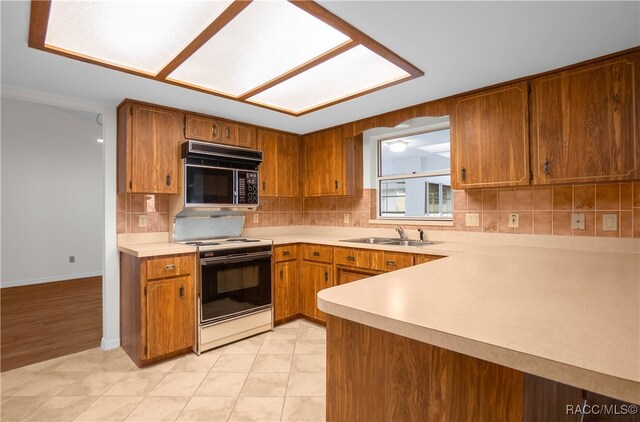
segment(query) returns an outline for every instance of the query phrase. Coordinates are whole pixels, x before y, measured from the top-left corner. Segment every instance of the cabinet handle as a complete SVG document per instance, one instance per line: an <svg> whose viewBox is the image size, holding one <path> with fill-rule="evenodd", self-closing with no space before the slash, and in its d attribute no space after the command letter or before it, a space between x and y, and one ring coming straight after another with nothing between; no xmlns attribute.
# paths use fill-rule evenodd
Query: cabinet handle
<svg viewBox="0 0 640 422"><path fill-rule="evenodd" d="M338 186L339 186L337 179L335 182L334 180L335 190L338 190Z"/></svg>
<svg viewBox="0 0 640 422"><path fill-rule="evenodd" d="M392 266L396 266L396 265L395 261L386 261L386 265L389 266L394 267Z"/></svg>
<svg viewBox="0 0 640 422"><path fill-rule="evenodd" d="M548 159L547 158L544 162L543 169L544 174L546 175L550 174L550 163Z"/></svg>
<svg viewBox="0 0 640 422"><path fill-rule="evenodd" d="M357 259L353 256L347 256L347 260L351 261L355 261Z"/></svg>
<svg viewBox="0 0 640 422"><path fill-rule="evenodd" d="M279 276L282 281L283 277L283 270L280 270L279 275Z"/></svg>
<svg viewBox="0 0 640 422"><path fill-rule="evenodd" d="M465 181L466 179L466 169L463 167L462 166L461 173L461 180Z"/></svg>
<svg viewBox="0 0 640 422"><path fill-rule="evenodd" d="M264 180L262 183L262 190L265 191L266 189L266 183Z"/></svg>
<svg viewBox="0 0 640 422"><path fill-rule="evenodd" d="M325 282L329 281L328 280L328 273L329 272L325 271Z"/></svg>
<svg viewBox="0 0 640 422"><path fill-rule="evenodd" d="M211 127L211 136L212 138L216 138L218 134L217 133L217 126L216 124L212 124Z"/></svg>
<svg viewBox="0 0 640 422"><path fill-rule="evenodd" d="M283 254L283 256L288 256L290 255L290 251L284 251Z"/></svg>
<svg viewBox="0 0 640 422"><path fill-rule="evenodd" d="M166 176L166 184L167 186L171 186L171 176L172 175L168 174Z"/></svg>
<svg viewBox="0 0 640 422"><path fill-rule="evenodd" d="M182 299L183 298L185 293L185 289L184 286L181 286L179 289L179 295Z"/></svg>
<svg viewBox="0 0 640 422"><path fill-rule="evenodd" d="M318 257L320 256L320 253L318 251L314 251L313 253L312 251L312 255Z"/></svg>
<svg viewBox="0 0 640 422"><path fill-rule="evenodd" d="M230 134L231 136L230 129L229 127L226 127L225 131L226 133L226 138L229 139L230 139Z"/></svg>
<svg viewBox="0 0 640 422"><path fill-rule="evenodd" d="M169 264L165 265L165 270L168 271L172 271L177 269L179 267L175 264Z"/></svg>

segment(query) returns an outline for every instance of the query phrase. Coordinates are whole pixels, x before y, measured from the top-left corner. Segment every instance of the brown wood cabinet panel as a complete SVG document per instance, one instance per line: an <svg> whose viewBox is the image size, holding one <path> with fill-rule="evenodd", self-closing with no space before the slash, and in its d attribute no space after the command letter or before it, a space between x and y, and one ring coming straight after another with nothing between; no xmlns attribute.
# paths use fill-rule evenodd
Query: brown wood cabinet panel
<svg viewBox="0 0 640 422"><path fill-rule="evenodd" d="M303 141L305 173L304 196L351 196L361 194L362 188L362 147L363 139L362 135L344 138L341 127L304 136Z"/></svg>
<svg viewBox="0 0 640 422"><path fill-rule="evenodd" d="M438 259L445 258L442 256L432 255L416 254L414 256L414 265L417 265L433 261Z"/></svg>
<svg viewBox="0 0 640 422"><path fill-rule="evenodd" d="M350 268L336 267L336 285L340 285L363 279L380 274L380 272L374 271L368 271L364 269L354 268Z"/></svg>
<svg viewBox="0 0 640 422"><path fill-rule="evenodd" d="M383 264L382 270L387 271L393 271L404 268L414 265L413 255L404 253L400 253L390 252L385 251L382 264Z"/></svg>
<svg viewBox="0 0 640 422"><path fill-rule="evenodd" d="M339 265L369 269L382 269L383 255L383 251L378 251L354 248L334 248L334 264Z"/></svg>
<svg viewBox="0 0 640 422"><path fill-rule="evenodd" d="M278 191L278 167L279 163L278 156L278 139L283 135L278 132L260 129L258 131L258 147L263 153L263 161L260 166L260 194L264 196L276 196Z"/></svg>
<svg viewBox="0 0 640 422"><path fill-rule="evenodd" d="M275 246L273 252L274 262L281 262L295 260L298 258L298 245L292 244L294 245L287 245Z"/></svg>
<svg viewBox="0 0 640 422"><path fill-rule="evenodd" d="M189 278L178 278L148 282L146 295L147 327L147 359L155 358L193 345L195 328L195 312L194 308L195 302L193 284L193 280Z"/></svg>
<svg viewBox="0 0 640 422"><path fill-rule="evenodd" d="M278 138L277 157L278 161L277 174L278 181L277 186L278 197L296 197L300 196L300 185L301 179L299 173L300 161L301 138L298 136L286 134Z"/></svg>
<svg viewBox="0 0 640 422"><path fill-rule="evenodd" d="M302 259L310 261L322 262L327 263L333 263L333 247L329 246L312 244L303 244L301 247L301 253Z"/></svg>
<svg viewBox="0 0 640 422"><path fill-rule="evenodd" d="M179 143L181 139L182 113L130 102L125 102L118 108L118 187L120 193L161 193L174 194L178 193L179 179Z"/></svg>
<svg viewBox="0 0 640 422"><path fill-rule="evenodd" d="M257 136L257 130L255 127L238 124L236 126L236 140L235 145L245 148L254 149L258 149Z"/></svg>
<svg viewBox="0 0 640 422"><path fill-rule="evenodd" d="M236 136L237 124L221 120L197 115L187 114L185 117L185 138L203 141L232 145L236 144Z"/></svg>
<svg viewBox="0 0 640 422"><path fill-rule="evenodd" d="M522 82L484 91L461 98L455 102L451 118L451 170L452 188L457 189L522 185L528 185L530 176L529 168L528 119L528 86L526 82Z"/></svg>
<svg viewBox="0 0 640 422"><path fill-rule="evenodd" d="M638 167L640 152L638 134L640 130L638 119L640 100L640 52L545 76L532 81L532 147L534 184L568 183L634 179L639 178Z"/></svg>
<svg viewBox="0 0 640 422"><path fill-rule="evenodd" d="M195 265L192 256L179 255L175 255L170 257L161 257L148 259L146 262L146 274L147 280L174 277L193 274L195 269L191 266Z"/></svg>
<svg viewBox="0 0 640 422"><path fill-rule="evenodd" d="M317 308L317 293L321 290L332 286L333 276L332 265L315 262L306 261L302 261L301 265L299 289L300 289L299 298L299 310L301 314L315 319L321 321L325 321L325 313L321 311Z"/></svg>
<svg viewBox="0 0 640 422"><path fill-rule="evenodd" d="M293 261L279 262L274 265L274 278L275 282L274 289L275 293L274 302L275 321L281 321L293 317L298 314L298 264L295 260Z"/></svg>
<svg viewBox="0 0 640 422"><path fill-rule="evenodd" d="M329 315L327 322L327 421L475 421L521 421L523 413L524 374L518 371L350 321Z"/></svg>

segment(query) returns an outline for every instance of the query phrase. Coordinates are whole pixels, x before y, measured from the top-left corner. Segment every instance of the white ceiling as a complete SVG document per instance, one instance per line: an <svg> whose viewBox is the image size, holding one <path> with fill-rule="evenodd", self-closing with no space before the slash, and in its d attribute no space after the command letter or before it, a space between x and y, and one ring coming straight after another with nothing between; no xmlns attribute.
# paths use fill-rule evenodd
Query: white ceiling
<svg viewBox="0 0 640 422"><path fill-rule="evenodd" d="M425 72L423 77L299 117L294 117L250 105L232 101L73 60L27 47L30 2L1 1L1 84L69 96L114 106L126 97L218 116L299 133L304 133L493 84L541 72L640 45L640 1L608 2L528 2L320 1L321 5L392 50Z"/></svg>

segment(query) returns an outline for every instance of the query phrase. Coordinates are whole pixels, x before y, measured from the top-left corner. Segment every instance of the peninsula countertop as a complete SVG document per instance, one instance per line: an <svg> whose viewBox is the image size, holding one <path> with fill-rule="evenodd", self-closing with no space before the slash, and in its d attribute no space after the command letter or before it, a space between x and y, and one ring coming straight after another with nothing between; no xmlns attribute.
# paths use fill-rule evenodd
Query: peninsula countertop
<svg viewBox="0 0 640 422"><path fill-rule="evenodd" d="M463 252L432 262L322 290L318 295L318 308L329 314L536 375L630 402L640 403L640 255L636 253L609 252L495 245L491 246L462 248Z"/></svg>

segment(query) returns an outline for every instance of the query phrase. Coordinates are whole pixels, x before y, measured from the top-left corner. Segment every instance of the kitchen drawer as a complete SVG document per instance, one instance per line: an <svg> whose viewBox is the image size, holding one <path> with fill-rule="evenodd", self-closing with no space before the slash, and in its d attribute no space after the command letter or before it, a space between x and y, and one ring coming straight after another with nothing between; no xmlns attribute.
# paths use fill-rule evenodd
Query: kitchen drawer
<svg viewBox="0 0 640 422"><path fill-rule="evenodd" d="M333 263L333 247L329 246L318 245L310 244L302 245L302 257L304 260L320 262L329 263Z"/></svg>
<svg viewBox="0 0 640 422"><path fill-rule="evenodd" d="M298 245L284 245L280 246L274 246L274 262L281 262L295 260L298 258Z"/></svg>
<svg viewBox="0 0 640 422"><path fill-rule="evenodd" d="M414 257L414 261L415 265L421 264L433 261L439 259L443 258L443 256L433 255L419 254L415 254Z"/></svg>
<svg viewBox="0 0 640 422"><path fill-rule="evenodd" d="M385 250L382 265L382 270L387 271L392 271L412 266L414 261L413 260L413 255L410 254L387 252Z"/></svg>
<svg viewBox="0 0 640 422"><path fill-rule="evenodd" d="M379 269L383 260L383 251L375 251L363 249L349 248L334 248L334 263L338 265L370 269Z"/></svg>
<svg viewBox="0 0 640 422"><path fill-rule="evenodd" d="M148 259L146 262L146 279L149 280L180 276L185 276L193 273L195 264L194 257L193 255L174 255L166 257Z"/></svg>

